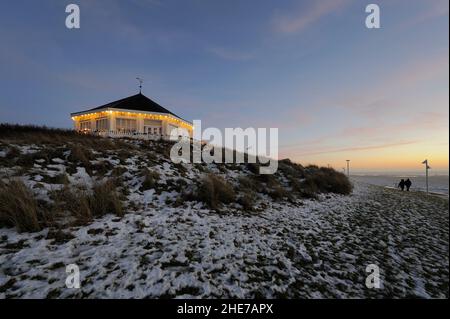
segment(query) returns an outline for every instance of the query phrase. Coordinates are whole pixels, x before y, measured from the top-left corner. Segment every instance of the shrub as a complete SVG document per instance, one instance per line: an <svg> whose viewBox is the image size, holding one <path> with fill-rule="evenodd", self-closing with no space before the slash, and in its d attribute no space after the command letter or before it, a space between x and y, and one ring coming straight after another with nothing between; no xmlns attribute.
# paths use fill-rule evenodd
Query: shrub
<svg viewBox="0 0 450 319"><path fill-rule="evenodd" d="M102 177L104 176L110 171L114 168L113 163L112 165L109 161L103 160L91 165L91 168L94 173L95 171L95 175Z"/></svg>
<svg viewBox="0 0 450 319"><path fill-rule="evenodd" d="M38 204L31 191L22 181L16 180L12 180L7 183L0 183L0 226L16 227L19 232L29 231L32 232L41 230L41 226L39 222L39 209Z"/></svg>
<svg viewBox="0 0 450 319"><path fill-rule="evenodd" d="M239 196L238 202L242 207L244 211L252 211L254 207L253 205L255 201L255 194L252 192L244 192L242 196L240 198Z"/></svg>
<svg viewBox="0 0 450 319"><path fill-rule="evenodd" d="M55 202L55 207L59 210L66 211L73 217L81 224L84 224L92 220L92 214L90 204L89 195L86 190L79 189L75 191L66 185L60 190L58 190L53 193Z"/></svg>
<svg viewBox="0 0 450 319"><path fill-rule="evenodd" d="M241 190L249 190L253 188L254 182L249 178L245 176L242 176L238 178L239 185Z"/></svg>
<svg viewBox="0 0 450 319"><path fill-rule="evenodd" d="M71 161L76 164L80 164L87 169L90 169L91 165L90 160L92 157L92 152L87 149L81 145L77 144L70 146L70 154L68 158L70 162Z"/></svg>
<svg viewBox="0 0 450 319"><path fill-rule="evenodd" d="M301 184L301 185L306 195L316 193L333 193L347 195L352 192L353 187L346 175L342 173L338 172L331 168L327 168L323 167L319 168L316 166L309 166L306 170L306 176L305 180Z"/></svg>
<svg viewBox="0 0 450 319"><path fill-rule="evenodd" d="M71 216L75 218L78 223L83 224L87 223L96 217L101 217L109 213L123 216L124 211L122 202L119 194L116 189L115 179L110 179L104 182L96 183L93 187L92 192L82 189L72 189L67 185L63 188L53 193L56 208L62 211L68 212Z"/></svg>
<svg viewBox="0 0 450 319"><path fill-rule="evenodd" d="M150 189L155 188L158 180L159 180L160 177L158 172L149 170L149 169L146 168L142 170L143 180L140 190L143 191Z"/></svg>
<svg viewBox="0 0 450 319"><path fill-rule="evenodd" d="M222 178L213 174L209 174L204 178L203 178L197 190L197 194L196 195L197 199L207 204L211 209L216 209L222 204L226 204L230 203L234 201L236 196L232 186L228 183Z"/></svg>
<svg viewBox="0 0 450 319"><path fill-rule="evenodd" d="M288 197L288 192L282 186L278 184L279 185L274 185L270 188L268 192L270 197L275 200L281 200L287 197Z"/></svg>
<svg viewBox="0 0 450 319"><path fill-rule="evenodd" d="M280 160L278 166L278 170L284 174L289 180L299 179L304 177L305 171L302 165L291 162L289 159L282 159L284 160Z"/></svg>
<svg viewBox="0 0 450 319"><path fill-rule="evenodd" d="M98 183L93 186L92 194L89 199L89 205L91 209L92 215L95 217L100 217L110 213L115 214L119 216L123 216L124 212L122 202L116 188L115 182L112 180L108 180L102 183Z"/></svg>

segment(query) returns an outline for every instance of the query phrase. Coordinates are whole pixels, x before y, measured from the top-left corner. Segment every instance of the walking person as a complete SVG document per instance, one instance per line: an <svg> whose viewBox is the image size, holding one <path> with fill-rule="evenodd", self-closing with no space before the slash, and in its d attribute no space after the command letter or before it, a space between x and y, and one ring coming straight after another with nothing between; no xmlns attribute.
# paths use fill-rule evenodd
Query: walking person
<svg viewBox="0 0 450 319"><path fill-rule="evenodd" d="M408 178L405 182L406 189L409 193L410 188L412 184L411 180Z"/></svg>
<svg viewBox="0 0 450 319"><path fill-rule="evenodd" d="M402 191L404 191L405 185L405 180L403 179L402 178L398 185L398 188L401 188Z"/></svg>

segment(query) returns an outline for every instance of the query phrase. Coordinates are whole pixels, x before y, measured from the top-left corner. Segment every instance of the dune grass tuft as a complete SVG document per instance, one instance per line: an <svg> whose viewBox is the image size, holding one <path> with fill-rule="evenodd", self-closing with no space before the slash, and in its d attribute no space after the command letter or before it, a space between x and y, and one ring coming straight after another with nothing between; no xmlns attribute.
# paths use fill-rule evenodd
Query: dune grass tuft
<svg viewBox="0 0 450 319"><path fill-rule="evenodd" d="M41 226L39 222L39 207L34 195L31 191L22 181L16 180L11 180L5 183L0 182L0 226L16 227L19 232L23 232L28 231L32 232L41 230Z"/></svg>

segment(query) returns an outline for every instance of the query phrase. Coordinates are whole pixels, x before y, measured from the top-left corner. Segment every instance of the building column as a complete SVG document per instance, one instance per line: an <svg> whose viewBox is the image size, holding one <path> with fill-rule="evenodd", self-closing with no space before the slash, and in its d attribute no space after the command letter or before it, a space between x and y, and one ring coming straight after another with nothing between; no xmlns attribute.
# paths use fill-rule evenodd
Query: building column
<svg viewBox="0 0 450 319"><path fill-rule="evenodd" d="M116 129L116 118L114 114L115 113L110 113L108 116L109 130L111 131L115 131Z"/></svg>
<svg viewBox="0 0 450 319"><path fill-rule="evenodd" d="M144 118L140 116L138 116L137 119L137 129L138 133L144 133Z"/></svg>
<svg viewBox="0 0 450 319"><path fill-rule="evenodd" d="M97 119L94 118L90 119L91 131L92 132L94 132L96 129L96 120Z"/></svg>
<svg viewBox="0 0 450 319"><path fill-rule="evenodd" d="M169 130L168 123L167 119L163 119L161 120L162 124L162 135L166 137L168 134L169 136Z"/></svg>

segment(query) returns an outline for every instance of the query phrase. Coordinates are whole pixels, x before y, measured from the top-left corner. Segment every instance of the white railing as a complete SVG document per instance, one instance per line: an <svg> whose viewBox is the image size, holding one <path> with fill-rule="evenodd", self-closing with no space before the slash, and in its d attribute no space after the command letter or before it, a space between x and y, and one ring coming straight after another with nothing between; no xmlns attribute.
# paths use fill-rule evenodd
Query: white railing
<svg viewBox="0 0 450 319"><path fill-rule="evenodd" d="M129 131L80 131L80 133L89 134L95 135L103 137L118 138L128 138L144 140L170 140L172 136L168 135L158 134L144 133Z"/></svg>

